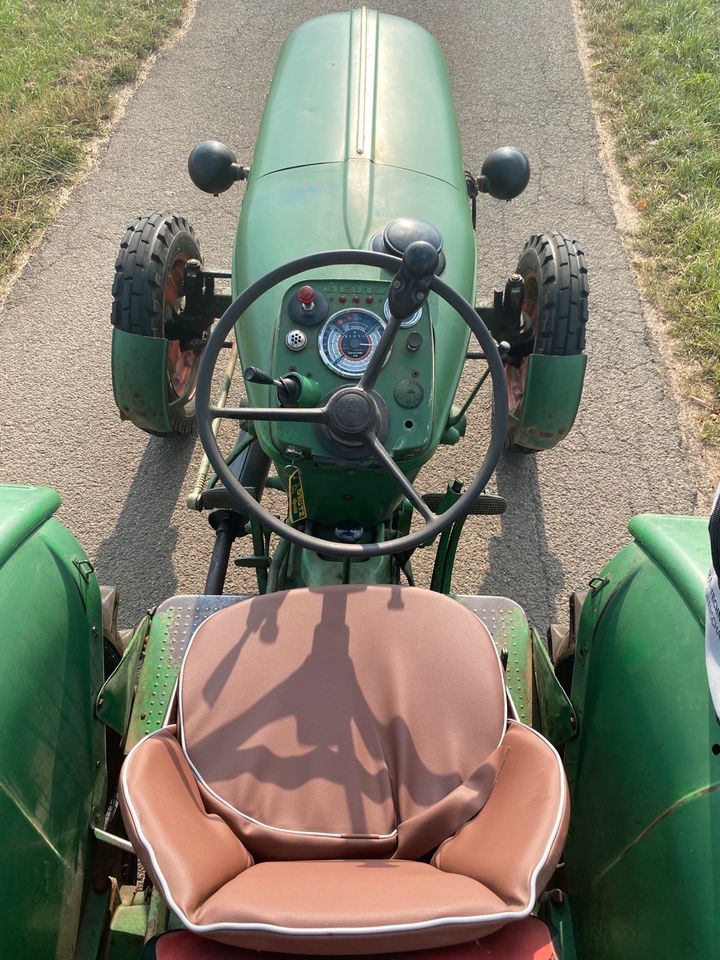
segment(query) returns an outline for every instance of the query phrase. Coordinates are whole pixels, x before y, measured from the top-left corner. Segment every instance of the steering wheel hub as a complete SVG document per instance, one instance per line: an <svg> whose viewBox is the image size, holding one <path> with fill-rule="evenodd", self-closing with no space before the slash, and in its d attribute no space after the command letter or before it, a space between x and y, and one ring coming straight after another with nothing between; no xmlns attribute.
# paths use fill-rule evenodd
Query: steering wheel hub
<svg viewBox="0 0 720 960"><path fill-rule="evenodd" d="M379 416L377 405L370 393L355 387L347 387L333 394L329 399L327 405L327 425L330 432L339 439L355 439L370 430L375 430L378 424Z"/></svg>

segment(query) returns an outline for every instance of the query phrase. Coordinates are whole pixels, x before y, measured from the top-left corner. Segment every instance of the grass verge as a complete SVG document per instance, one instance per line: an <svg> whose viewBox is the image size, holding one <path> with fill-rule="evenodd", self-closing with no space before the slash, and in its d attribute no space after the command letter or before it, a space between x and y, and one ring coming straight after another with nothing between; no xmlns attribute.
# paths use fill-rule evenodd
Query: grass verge
<svg viewBox="0 0 720 960"><path fill-rule="evenodd" d="M638 213L639 224L634 239L642 260L640 270L645 290L671 324L683 355L690 359L710 391L712 410L705 423L706 438L720 438L720 11L717 0L579 0L591 51L591 81L604 118L615 140L617 161Z"/></svg>
<svg viewBox="0 0 720 960"><path fill-rule="evenodd" d="M17 259L55 214L59 191L73 181L83 160L88 142L102 132L111 115L115 89L135 78L143 62L182 20L187 0L2 0L0 7L0 283L12 271Z"/></svg>

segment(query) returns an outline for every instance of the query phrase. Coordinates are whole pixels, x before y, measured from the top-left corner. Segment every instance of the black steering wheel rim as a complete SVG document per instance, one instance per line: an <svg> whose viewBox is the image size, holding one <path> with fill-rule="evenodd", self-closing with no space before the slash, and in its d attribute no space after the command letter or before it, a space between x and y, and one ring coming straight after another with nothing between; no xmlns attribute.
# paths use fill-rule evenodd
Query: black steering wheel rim
<svg viewBox="0 0 720 960"><path fill-rule="evenodd" d="M493 397L490 438L483 461L473 480L460 497L449 509L427 521L422 528L395 539L376 543L347 544L316 537L294 527L267 511L238 481L224 460L211 426L218 413L212 412L210 398L215 366L227 337L241 316L264 294L283 281L322 267L351 265L376 267L394 274L402 263L401 258L368 250L340 250L311 254L286 263L264 275L244 290L228 308L216 324L204 348L197 380L196 399L196 423L202 446L219 479L247 513L256 517L264 526L283 538L305 549L340 559L362 559L410 551L431 541L453 522L469 512L472 502L483 492L501 456L507 431L508 405L503 363L494 339L472 306L455 290L434 275L429 288L459 314L476 338L484 354L490 370Z"/></svg>

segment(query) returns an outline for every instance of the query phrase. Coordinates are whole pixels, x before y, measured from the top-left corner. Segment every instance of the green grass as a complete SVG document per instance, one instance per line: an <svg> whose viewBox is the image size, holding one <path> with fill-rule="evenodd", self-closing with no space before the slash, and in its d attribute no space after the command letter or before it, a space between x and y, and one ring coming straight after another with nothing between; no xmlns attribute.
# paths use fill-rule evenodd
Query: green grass
<svg viewBox="0 0 720 960"><path fill-rule="evenodd" d="M115 88L135 78L143 61L181 21L187 0L0 0L0 282L12 269L18 257L49 222L55 213L59 190L74 180L89 140L101 133L111 113Z"/></svg>
<svg viewBox="0 0 720 960"><path fill-rule="evenodd" d="M581 0L583 19L591 41L593 89L616 140L619 165L639 212L638 247L643 256L642 278L648 294L668 320L686 357L698 362L702 378L712 391L715 418L720 412L720 0Z"/></svg>

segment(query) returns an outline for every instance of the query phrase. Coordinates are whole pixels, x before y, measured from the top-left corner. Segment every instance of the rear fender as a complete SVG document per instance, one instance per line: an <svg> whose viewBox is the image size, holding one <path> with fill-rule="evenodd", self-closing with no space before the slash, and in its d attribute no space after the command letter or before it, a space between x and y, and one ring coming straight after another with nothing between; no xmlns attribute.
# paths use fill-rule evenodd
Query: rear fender
<svg viewBox="0 0 720 960"><path fill-rule="evenodd" d="M0 837L0 926L3 957L71 957L88 877L91 842L90 825L101 822L106 797L104 729L93 715L93 705L103 678L103 640L100 592L89 560L70 533L52 517L61 500L54 492L38 487L0 486Z"/></svg>
<svg viewBox="0 0 720 960"><path fill-rule="evenodd" d="M712 707L704 657L705 579L711 562L707 524L703 517L636 516L628 527L634 539L591 581L580 619L571 696L578 717L579 735L565 744L564 762L570 783L572 816L564 860L579 956L600 960L624 957L716 957L720 938L718 838L720 834L720 729Z"/></svg>

